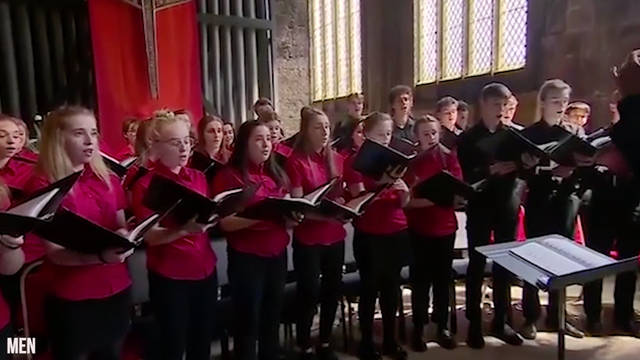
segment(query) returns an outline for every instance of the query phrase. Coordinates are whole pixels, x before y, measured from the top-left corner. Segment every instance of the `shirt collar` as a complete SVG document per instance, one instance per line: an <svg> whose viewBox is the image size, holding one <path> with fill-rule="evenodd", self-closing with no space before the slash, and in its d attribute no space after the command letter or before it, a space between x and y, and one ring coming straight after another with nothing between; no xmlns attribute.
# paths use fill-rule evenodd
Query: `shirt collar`
<svg viewBox="0 0 640 360"><path fill-rule="evenodd" d="M191 179L190 174L185 167L181 167L181 168L178 174L175 173L161 162L159 161L155 163L154 170L160 174L165 176L171 179L176 180L190 181Z"/></svg>

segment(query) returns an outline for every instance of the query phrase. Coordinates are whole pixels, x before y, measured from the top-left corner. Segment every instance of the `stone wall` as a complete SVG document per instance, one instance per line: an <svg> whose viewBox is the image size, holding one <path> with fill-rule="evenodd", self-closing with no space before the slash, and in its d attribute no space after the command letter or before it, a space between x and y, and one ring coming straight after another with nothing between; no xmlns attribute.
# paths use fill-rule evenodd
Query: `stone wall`
<svg viewBox="0 0 640 360"><path fill-rule="evenodd" d="M529 0L528 63L524 70L494 76L483 76L431 85L419 86L416 90L416 112L430 111L438 98L449 94L474 104L481 87L492 81L504 81L517 95L521 104L517 117L524 124L532 122L537 88L546 80L557 77L567 81L573 88L573 98L588 101L593 107L592 127L608 122L608 99L614 85L610 75L610 68L619 63L629 50L640 47L640 0ZM363 84L369 110L387 110L387 91L395 84L410 83L413 78L413 19L411 1L362 0L363 22ZM278 111L288 130L297 129L299 108L309 102L309 45L307 0L274 0L277 25L275 44ZM340 105L329 102L321 105L331 114L339 110Z"/></svg>
<svg viewBox="0 0 640 360"><path fill-rule="evenodd" d="M273 43L274 47L274 68L276 80L276 109L282 121L288 137L298 130L299 122L299 111L302 106L309 104L310 100L309 43L307 0L274 0L273 2L276 25L275 36Z"/></svg>

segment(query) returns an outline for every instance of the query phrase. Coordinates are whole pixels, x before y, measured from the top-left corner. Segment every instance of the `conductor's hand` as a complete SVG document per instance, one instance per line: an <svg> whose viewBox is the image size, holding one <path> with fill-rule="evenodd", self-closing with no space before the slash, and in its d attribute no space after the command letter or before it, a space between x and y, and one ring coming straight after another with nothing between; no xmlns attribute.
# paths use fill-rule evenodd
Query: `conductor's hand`
<svg viewBox="0 0 640 360"><path fill-rule="evenodd" d="M504 175L508 174L517 170L517 165L512 161L507 161L505 162L497 162L491 165L490 166L489 168L491 175Z"/></svg>
<svg viewBox="0 0 640 360"><path fill-rule="evenodd" d="M539 158L536 157L528 153L523 153L521 156L521 161L523 165L524 168L528 170L536 166L539 162Z"/></svg>
<svg viewBox="0 0 640 360"><path fill-rule="evenodd" d="M105 250L101 253L100 258L103 262L110 264L114 264L123 263L134 251L134 249L127 250L120 248L109 249Z"/></svg>
<svg viewBox="0 0 640 360"><path fill-rule="evenodd" d="M6 252L12 250L14 250L18 248L24 244L24 240L22 236L16 237L11 236L7 235L0 235L0 242L2 246L0 246L0 252Z"/></svg>

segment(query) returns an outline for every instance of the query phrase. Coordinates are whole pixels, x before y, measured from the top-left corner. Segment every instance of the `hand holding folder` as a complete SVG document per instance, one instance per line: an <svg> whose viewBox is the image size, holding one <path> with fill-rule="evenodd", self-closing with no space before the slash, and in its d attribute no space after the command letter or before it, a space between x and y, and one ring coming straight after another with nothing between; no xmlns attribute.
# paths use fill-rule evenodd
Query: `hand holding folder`
<svg viewBox="0 0 640 360"><path fill-rule="evenodd" d="M339 179L335 178L317 188L303 197L297 198L292 197L288 194L283 197L268 197L248 207L239 213L237 216L249 219L273 221L280 221L285 218L290 217L295 213L308 214L318 214L318 208L326 194L330 192L337 183Z"/></svg>
<svg viewBox="0 0 640 360"><path fill-rule="evenodd" d="M175 207L168 216L179 225L183 225L195 216L198 222L205 224L211 222L217 218L221 218L237 212L244 208L248 199L252 198L257 188L254 186L229 190L221 193L211 199L161 175L154 175L144 196L143 202L146 207L154 211L162 213L175 205Z"/></svg>
<svg viewBox="0 0 640 360"><path fill-rule="evenodd" d="M450 207L455 205L456 196L466 199L471 198L479 189L483 182L470 185L457 178L447 171L442 171L419 183L413 187L413 193L414 197L427 199L440 206ZM462 201L458 200L458 205Z"/></svg>
<svg viewBox="0 0 640 360"><path fill-rule="evenodd" d="M363 144L356 155L353 165L353 169L376 180L380 180L385 174L394 169L399 172L407 167L409 161L416 157L415 153L407 155L395 149L367 139Z"/></svg>
<svg viewBox="0 0 640 360"><path fill-rule="evenodd" d="M121 252L138 247L142 244L144 234L163 218L164 214L162 215L155 213L145 219L127 234L117 231L110 230L66 209L61 209L55 215L51 221L35 229L34 232L46 240L68 249L82 253L91 254L100 254L106 250L111 249L120 249Z"/></svg>

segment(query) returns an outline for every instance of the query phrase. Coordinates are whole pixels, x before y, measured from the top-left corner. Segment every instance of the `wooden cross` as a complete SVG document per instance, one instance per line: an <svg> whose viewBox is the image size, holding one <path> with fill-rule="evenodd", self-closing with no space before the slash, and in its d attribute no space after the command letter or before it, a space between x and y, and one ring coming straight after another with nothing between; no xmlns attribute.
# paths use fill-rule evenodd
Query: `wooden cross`
<svg viewBox="0 0 640 360"><path fill-rule="evenodd" d="M189 2L190 0L121 0L127 3L134 6L142 11L144 36L145 42L145 50L147 58L147 69L151 94L153 99L157 99L159 95L159 78L157 52L157 36L156 15L158 11Z"/></svg>

